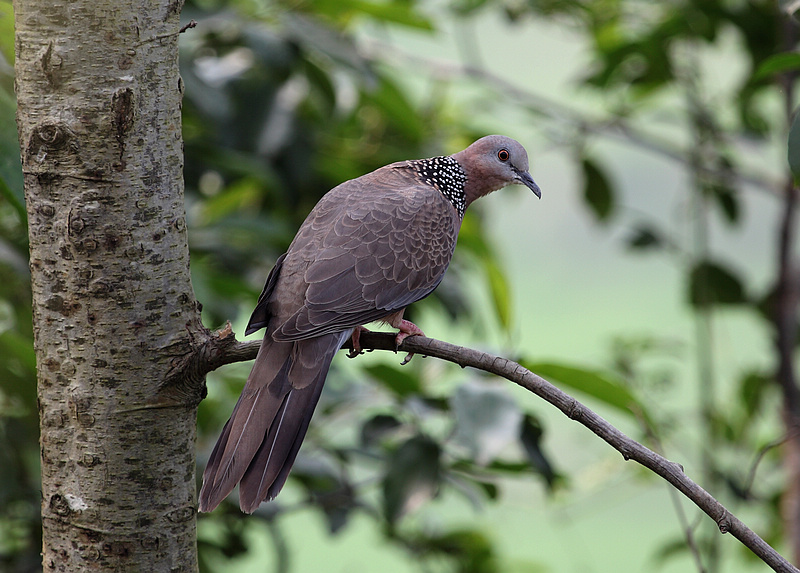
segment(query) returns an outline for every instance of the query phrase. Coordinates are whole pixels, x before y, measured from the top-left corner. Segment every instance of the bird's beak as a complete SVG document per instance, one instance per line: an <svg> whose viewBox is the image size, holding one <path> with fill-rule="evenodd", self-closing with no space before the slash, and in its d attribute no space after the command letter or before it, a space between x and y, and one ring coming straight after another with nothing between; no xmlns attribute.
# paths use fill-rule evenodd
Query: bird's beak
<svg viewBox="0 0 800 573"><path fill-rule="evenodd" d="M536 196L541 200L541 191L537 184L535 183L530 174L526 171L516 171L516 177L518 182L526 186L531 189Z"/></svg>

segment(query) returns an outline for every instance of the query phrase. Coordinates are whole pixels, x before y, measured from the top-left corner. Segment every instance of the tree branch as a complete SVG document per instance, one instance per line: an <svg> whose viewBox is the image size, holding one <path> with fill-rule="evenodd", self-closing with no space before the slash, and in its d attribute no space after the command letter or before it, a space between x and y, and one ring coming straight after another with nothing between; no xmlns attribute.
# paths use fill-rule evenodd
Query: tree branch
<svg viewBox="0 0 800 573"><path fill-rule="evenodd" d="M569 417L585 426L622 454L624 460L634 460L663 478L683 494L716 522L722 533L730 533L774 570L783 573L800 573L797 569L711 495L687 476L680 465L670 461L629 437L577 400L517 363L488 353L420 336L406 338L399 347L395 347L395 335L390 333L363 332L360 339L362 348L366 350L386 350L406 352L442 359L464 367L468 366L506 378L547 401ZM229 336L209 337L205 345L225 344L225 349L204 349L205 356L214 356L214 361L206 366L208 372L223 365L255 358L260 342L232 342ZM351 349L349 340L342 349Z"/></svg>

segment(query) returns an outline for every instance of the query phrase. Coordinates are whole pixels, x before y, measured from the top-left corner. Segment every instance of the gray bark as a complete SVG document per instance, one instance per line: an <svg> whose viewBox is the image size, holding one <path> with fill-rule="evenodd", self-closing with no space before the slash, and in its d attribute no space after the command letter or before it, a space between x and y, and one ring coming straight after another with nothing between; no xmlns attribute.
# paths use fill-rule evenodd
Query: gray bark
<svg viewBox="0 0 800 573"><path fill-rule="evenodd" d="M172 383L175 358L191 351L195 334L203 331L190 282L182 181L181 94L177 55L181 0L19 0L15 1L17 117L28 214L41 433L43 547L44 571L196 571L194 437L196 408L203 384L177 387Z"/></svg>

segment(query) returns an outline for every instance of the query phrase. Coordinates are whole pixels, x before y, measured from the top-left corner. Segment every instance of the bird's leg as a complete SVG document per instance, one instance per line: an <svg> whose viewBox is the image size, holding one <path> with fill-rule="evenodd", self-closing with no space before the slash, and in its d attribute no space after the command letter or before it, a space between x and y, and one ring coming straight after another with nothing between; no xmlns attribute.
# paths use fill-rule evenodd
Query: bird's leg
<svg viewBox="0 0 800 573"><path fill-rule="evenodd" d="M362 326L355 327L351 336L352 349L347 355L348 358L354 358L359 355L363 353L360 343L360 336L362 332L369 332L369 330Z"/></svg>
<svg viewBox="0 0 800 573"><path fill-rule="evenodd" d="M399 331L395 339L397 348L407 337L418 335L424 336L424 332L420 328L410 321L406 320L402 318L404 310L402 310L388 317L388 321L390 325L399 330ZM410 361L414 354L409 352L404 359L401 365L405 365Z"/></svg>

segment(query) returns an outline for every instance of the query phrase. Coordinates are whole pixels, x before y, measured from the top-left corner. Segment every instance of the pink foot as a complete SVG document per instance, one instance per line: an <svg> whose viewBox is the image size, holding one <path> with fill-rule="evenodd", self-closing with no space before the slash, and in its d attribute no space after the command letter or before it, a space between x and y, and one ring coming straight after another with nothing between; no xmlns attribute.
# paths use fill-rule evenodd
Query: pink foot
<svg viewBox="0 0 800 573"><path fill-rule="evenodd" d="M399 323L393 325L400 330L396 336L396 345L399 347L406 338L417 335L424 336L424 332L412 322L404 319L401 319ZM409 352L401 363L402 366L410 362L414 354Z"/></svg>
<svg viewBox="0 0 800 573"><path fill-rule="evenodd" d="M363 353L362 349L360 345L360 336L362 332L369 332L369 330L362 326L355 327L351 336L352 349L347 355L348 358L354 358L359 355Z"/></svg>
<svg viewBox="0 0 800 573"><path fill-rule="evenodd" d="M424 332L420 328L410 321L402 319L398 325L392 325L400 330L396 336L396 345L399 346L407 337L418 335L424 336Z"/></svg>

